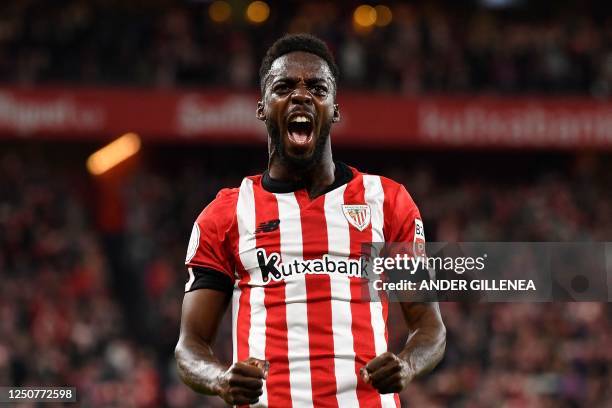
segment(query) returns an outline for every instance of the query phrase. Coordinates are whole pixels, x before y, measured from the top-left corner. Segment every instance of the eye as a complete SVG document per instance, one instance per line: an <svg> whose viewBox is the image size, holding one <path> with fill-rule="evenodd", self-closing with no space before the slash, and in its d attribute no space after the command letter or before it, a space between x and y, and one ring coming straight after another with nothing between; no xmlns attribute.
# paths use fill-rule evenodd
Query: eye
<svg viewBox="0 0 612 408"><path fill-rule="evenodd" d="M315 95L323 96L327 95L328 90L327 89L325 86L321 85L316 85L312 87L313 93L317 94Z"/></svg>
<svg viewBox="0 0 612 408"><path fill-rule="evenodd" d="M273 87L273 91L278 94L285 94L291 91L288 85L283 83L280 84L276 85Z"/></svg>

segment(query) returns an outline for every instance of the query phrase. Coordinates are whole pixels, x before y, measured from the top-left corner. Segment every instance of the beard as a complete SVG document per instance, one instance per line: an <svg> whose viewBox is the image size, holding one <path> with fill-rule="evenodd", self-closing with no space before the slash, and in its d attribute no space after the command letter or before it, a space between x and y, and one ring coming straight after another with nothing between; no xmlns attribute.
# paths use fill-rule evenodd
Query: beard
<svg viewBox="0 0 612 408"><path fill-rule="evenodd" d="M275 121L266 121L267 132L282 163L292 169L298 172L302 172L313 168L321 161L327 140L329 139L331 130L332 122L327 122L322 125L316 141L313 153L309 156L299 157L288 155L286 151L284 139L280 133L280 130Z"/></svg>

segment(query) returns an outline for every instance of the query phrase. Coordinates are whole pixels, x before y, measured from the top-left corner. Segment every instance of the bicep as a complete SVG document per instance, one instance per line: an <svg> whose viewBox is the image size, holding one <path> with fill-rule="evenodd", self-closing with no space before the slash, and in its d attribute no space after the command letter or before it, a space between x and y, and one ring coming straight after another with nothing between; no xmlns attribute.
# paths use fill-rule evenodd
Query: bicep
<svg viewBox="0 0 612 408"><path fill-rule="evenodd" d="M185 293L182 306L181 327L181 331L180 335L181 339L189 338L201 340L209 344L213 342L220 323L228 306L231 295L225 292L211 289L200 289Z"/></svg>

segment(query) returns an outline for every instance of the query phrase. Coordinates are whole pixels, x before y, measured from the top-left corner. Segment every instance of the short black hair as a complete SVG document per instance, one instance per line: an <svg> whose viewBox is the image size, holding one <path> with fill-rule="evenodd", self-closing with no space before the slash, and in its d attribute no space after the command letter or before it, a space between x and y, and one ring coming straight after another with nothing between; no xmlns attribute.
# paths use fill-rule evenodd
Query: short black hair
<svg viewBox="0 0 612 408"><path fill-rule="evenodd" d="M276 59L286 54L293 52L301 51L313 54L318 56L326 62L330 70L336 86L339 74L339 70L336 64L333 56L326 44L321 39L309 34L301 33L299 34L288 34L275 41L273 45L268 49L262 61L259 72L261 92L264 92L265 81L273 63Z"/></svg>

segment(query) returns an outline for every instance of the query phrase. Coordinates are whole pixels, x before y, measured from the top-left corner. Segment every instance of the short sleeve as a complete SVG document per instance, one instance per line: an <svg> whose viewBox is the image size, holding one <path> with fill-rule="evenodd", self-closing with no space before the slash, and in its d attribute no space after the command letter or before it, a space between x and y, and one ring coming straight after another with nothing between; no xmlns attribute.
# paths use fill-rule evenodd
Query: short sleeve
<svg viewBox="0 0 612 408"><path fill-rule="evenodd" d="M185 286L185 292L204 287L222 290L226 290L234 284L235 280L234 272L235 268L232 252L231 235L231 230L234 220L235 214L236 194L230 189L225 189L220 191L216 198L200 213L193 225L186 255L185 264L188 268L189 280Z"/></svg>
<svg viewBox="0 0 612 408"><path fill-rule="evenodd" d="M387 239L388 242L407 242L420 243L424 245L425 241L425 236L424 227L420 213L412 198L404 186L398 185L396 193L390 204L391 215L388 221L389 228L388 229L389 233Z"/></svg>
<svg viewBox="0 0 612 408"><path fill-rule="evenodd" d="M387 242L392 244L387 246L385 252L385 256L394 256L398 254L407 254L411 256L422 257L426 256L424 227L419 210L409 193L403 185L397 184L396 192L390 200L388 209L390 216L386 219L388 230ZM426 268L421 265L409 276L412 281L417 282L430 279L432 274L428 272ZM403 270L398 274L390 270L389 279L399 282L400 279L405 279L406 275Z"/></svg>

